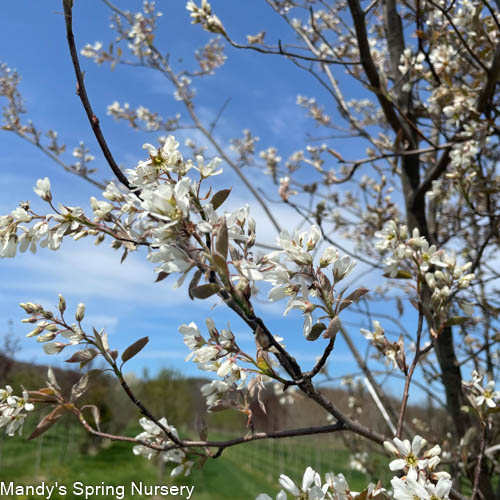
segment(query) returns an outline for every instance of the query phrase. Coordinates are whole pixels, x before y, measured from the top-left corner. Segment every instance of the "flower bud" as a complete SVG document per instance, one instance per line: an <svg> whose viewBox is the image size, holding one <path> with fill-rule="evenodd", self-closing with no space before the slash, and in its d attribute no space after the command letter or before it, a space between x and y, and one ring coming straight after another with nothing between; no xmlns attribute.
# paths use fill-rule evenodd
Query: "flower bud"
<svg viewBox="0 0 500 500"><path fill-rule="evenodd" d="M48 333L41 335L38 336L37 339L38 342L45 342L53 340L56 336L56 334L52 332L48 332Z"/></svg>
<svg viewBox="0 0 500 500"><path fill-rule="evenodd" d="M392 454L398 456L399 454L399 452L395 446L389 441L384 441L383 445L386 450L387 451Z"/></svg>
<svg viewBox="0 0 500 500"><path fill-rule="evenodd" d="M44 201L49 202L52 200L52 197L50 189L50 183L49 179L46 177L43 179L38 179L36 185L34 189L35 193L41 197Z"/></svg>
<svg viewBox="0 0 500 500"><path fill-rule="evenodd" d="M65 314L64 313L66 309L66 302L62 294L59 294L59 303L58 307L61 314Z"/></svg>
<svg viewBox="0 0 500 500"><path fill-rule="evenodd" d="M83 320L85 313L85 306L83 303L79 303L75 314L75 318L77 322L81 322Z"/></svg>

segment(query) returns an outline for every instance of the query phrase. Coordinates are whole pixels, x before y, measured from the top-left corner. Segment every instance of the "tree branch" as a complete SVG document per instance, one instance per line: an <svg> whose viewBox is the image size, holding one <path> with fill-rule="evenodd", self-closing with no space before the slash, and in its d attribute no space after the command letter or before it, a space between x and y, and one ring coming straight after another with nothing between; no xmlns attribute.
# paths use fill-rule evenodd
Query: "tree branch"
<svg viewBox="0 0 500 500"><path fill-rule="evenodd" d="M72 28L72 0L63 0L67 39L73 65L77 81L77 94L80 98L97 141L111 169L120 182L126 186L131 191L140 197L140 191L136 188L132 187L127 178L122 172L114 159L112 154L103 135L99 124L99 120L94 113L89 100L80 66Z"/></svg>

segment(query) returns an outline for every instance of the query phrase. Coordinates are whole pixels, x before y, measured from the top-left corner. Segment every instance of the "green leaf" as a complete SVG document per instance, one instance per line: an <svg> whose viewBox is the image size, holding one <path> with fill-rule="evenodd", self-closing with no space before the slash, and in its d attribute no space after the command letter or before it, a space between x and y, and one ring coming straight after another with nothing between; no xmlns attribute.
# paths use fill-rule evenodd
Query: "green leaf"
<svg viewBox="0 0 500 500"><path fill-rule="evenodd" d="M210 202L215 210L217 210L225 201L229 195L231 191L231 189L225 189L219 191L215 193Z"/></svg>
<svg viewBox="0 0 500 500"><path fill-rule="evenodd" d="M123 353L121 357L123 362L124 363L133 357L141 351L146 345L149 341L149 337L143 337L135 342L126 349Z"/></svg>

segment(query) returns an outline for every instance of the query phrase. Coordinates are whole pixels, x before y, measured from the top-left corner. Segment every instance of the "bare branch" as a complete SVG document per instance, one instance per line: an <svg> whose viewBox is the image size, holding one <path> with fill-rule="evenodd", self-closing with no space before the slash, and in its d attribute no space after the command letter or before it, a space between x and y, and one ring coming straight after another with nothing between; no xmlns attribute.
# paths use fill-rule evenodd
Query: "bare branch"
<svg viewBox="0 0 500 500"><path fill-rule="evenodd" d="M80 98L95 136L110 167L117 178L131 191L140 197L140 192L137 188L133 188L117 164L111 152L103 135L99 124L99 120L94 113L89 100L86 90L83 77L80 66L72 28L72 1L64 0L63 1L67 39L73 65L77 81L77 94Z"/></svg>

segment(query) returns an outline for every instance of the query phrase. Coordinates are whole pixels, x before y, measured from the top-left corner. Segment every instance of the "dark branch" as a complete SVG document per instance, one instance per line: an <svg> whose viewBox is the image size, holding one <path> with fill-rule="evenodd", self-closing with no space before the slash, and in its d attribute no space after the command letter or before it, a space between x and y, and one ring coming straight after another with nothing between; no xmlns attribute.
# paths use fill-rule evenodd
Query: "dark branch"
<svg viewBox="0 0 500 500"><path fill-rule="evenodd" d="M85 110L90 124L104 156L113 172L120 182L126 186L129 190L134 192L140 198L140 191L132 186L115 161L104 137L99 124L99 120L93 111L85 87L83 75L80 66L74 37L72 27L72 0L63 0L67 39L73 65L77 81L77 93Z"/></svg>

